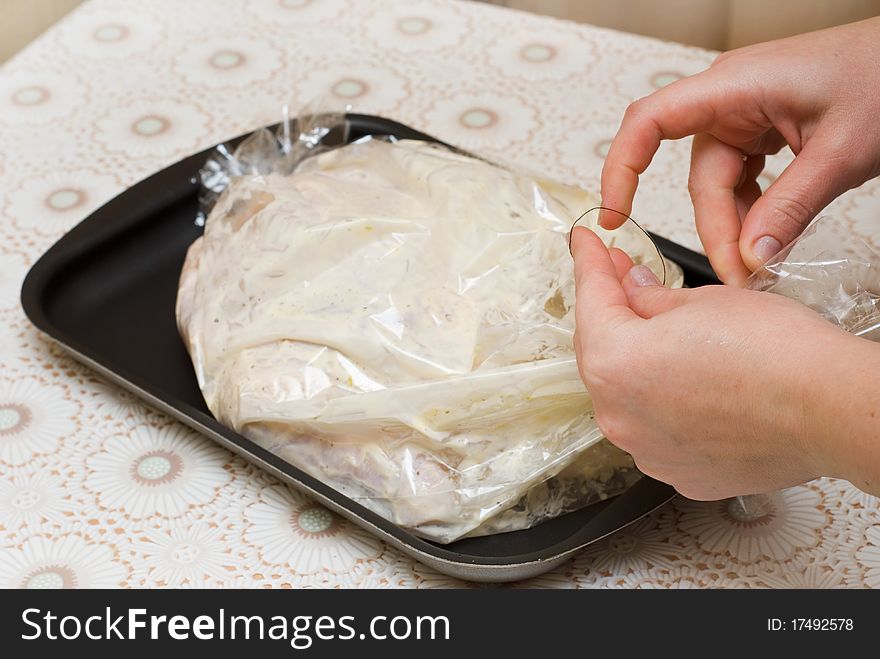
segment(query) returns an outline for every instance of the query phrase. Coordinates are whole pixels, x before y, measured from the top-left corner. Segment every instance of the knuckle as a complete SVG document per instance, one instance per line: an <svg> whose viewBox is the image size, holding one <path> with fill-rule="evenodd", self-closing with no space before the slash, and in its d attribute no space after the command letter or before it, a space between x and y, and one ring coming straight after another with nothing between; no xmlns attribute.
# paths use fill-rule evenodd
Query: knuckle
<svg viewBox="0 0 880 659"><path fill-rule="evenodd" d="M661 469L649 461L633 456L633 460L636 467L642 474L648 477L661 482L668 483L668 478Z"/></svg>
<svg viewBox="0 0 880 659"><path fill-rule="evenodd" d="M638 435L631 420L615 411L600 411L597 407L595 420L604 437L612 444L618 448L628 453L639 452Z"/></svg>
<svg viewBox="0 0 880 659"><path fill-rule="evenodd" d="M814 216L816 211L801 201L793 197L778 197L772 200L770 218L772 223L778 228L793 236L799 233Z"/></svg>
<svg viewBox="0 0 880 659"><path fill-rule="evenodd" d="M625 365L616 350L599 350L584 355L581 361L582 371L582 377L596 389L604 389L617 380Z"/></svg>
<svg viewBox="0 0 880 659"><path fill-rule="evenodd" d="M624 426L619 417L601 412L597 410L596 417L596 422L600 430L607 440L619 448L627 450L624 446L626 443L627 434Z"/></svg>
<svg viewBox="0 0 880 659"><path fill-rule="evenodd" d="M645 98L640 98L630 103L625 111L625 118L631 119L635 119L643 114L646 106Z"/></svg>
<svg viewBox="0 0 880 659"><path fill-rule="evenodd" d="M598 380L605 382L611 380L616 369L616 358L613 352L609 351L600 351L589 364L589 369Z"/></svg>

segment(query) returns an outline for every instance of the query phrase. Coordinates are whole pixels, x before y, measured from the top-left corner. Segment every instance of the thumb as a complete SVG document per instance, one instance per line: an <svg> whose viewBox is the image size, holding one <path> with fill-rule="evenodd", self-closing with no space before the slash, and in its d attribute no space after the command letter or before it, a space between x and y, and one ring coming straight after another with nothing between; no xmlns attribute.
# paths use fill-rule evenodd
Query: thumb
<svg viewBox="0 0 880 659"><path fill-rule="evenodd" d="M647 319L675 308L685 303L687 290L679 289L670 289L663 286L651 270L643 265L635 265L621 280L625 292L631 309L640 316Z"/></svg>
<svg viewBox="0 0 880 659"><path fill-rule="evenodd" d="M776 180L752 206L744 220L739 242L740 251L744 262L750 270L755 271L800 234L817 214L848 187L843 183L846 164L832 155L832 150L823 148L814 137L803 149Z"/></svg>

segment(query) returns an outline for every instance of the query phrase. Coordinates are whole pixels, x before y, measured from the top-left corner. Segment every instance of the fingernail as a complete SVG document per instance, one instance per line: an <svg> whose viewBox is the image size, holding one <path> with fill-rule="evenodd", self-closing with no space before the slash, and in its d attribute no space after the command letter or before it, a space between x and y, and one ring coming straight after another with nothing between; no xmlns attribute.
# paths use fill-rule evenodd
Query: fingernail
<svg viewBox="0 0 880 659"><path fill-rule="evenodd" d="M771 236L765 235L758 239L753 246L753 254L762 264L768 261L779 252L782 248L780 241Z"/></svg>
<svg viewBox="0 0 880 659"><path fill-rule="evenodd" d="M661 285L655 274L647 267L643 265L634 265L629 271L629 276L636 285L640 286Z"/></svg>

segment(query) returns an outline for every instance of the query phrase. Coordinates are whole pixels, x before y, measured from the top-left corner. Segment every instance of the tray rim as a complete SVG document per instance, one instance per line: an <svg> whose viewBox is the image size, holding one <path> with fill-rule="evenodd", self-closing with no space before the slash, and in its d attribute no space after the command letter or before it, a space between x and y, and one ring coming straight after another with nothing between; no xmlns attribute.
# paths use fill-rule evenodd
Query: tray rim
<svg viewBox="0 0 880 659"><path fill-rule="evenodd" d="M38 330L82 363L203 435L271 473L372 534L412 557L445 574L466 580L490 582L513 581L538 575L560 564L589 545L623 529L667 503L677 495L674 488L644 476L630 490L655 488L655 505L642 509L626 523L598 530L586 539L571 540L603 516L620 496L594 505L603 507L580 530L544 550L508 557L461 555L442 545L424 540L368 510L347 496L256 445L245 437L223 426L212 417L182 401L176 405L147 390L139 378L101 360L95 349L81 343L52 322L43 308L41 294L51 283L53 276L79 255L125 231L136 219L116 223L115 228L108 220L122 202L148 189L160 204L162 197L177 198L190 187L194 193L198 187L194 178L187 177L185 183L174 188L156 184L176 171L192 171L193 166L201 164L214 145L184 158L146 177L123 191L93 212L51 246L30 268L22 285L21 303L27 317ZM435 138L403 124L379 116L348 113L345 118L350 126L358 126L368 134L388 134L392 131L407 133L419 139L442 143ZM688 261L707 278L713 277L705 257L655 234L651 235L663 252L678 251L676 262ZM217 144L235 144L249 135L252 131ZM345 501L349 507L334 499L331 493ZM239 440L224 435L224 431Z"/></svg>

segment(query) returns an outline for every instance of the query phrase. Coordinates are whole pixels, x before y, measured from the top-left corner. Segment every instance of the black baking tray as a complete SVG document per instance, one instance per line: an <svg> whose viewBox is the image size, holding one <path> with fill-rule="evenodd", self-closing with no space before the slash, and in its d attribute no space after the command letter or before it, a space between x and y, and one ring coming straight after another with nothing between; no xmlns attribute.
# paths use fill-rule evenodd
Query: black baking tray
<svg viewBox="0 0 880 659"><path fill-rule="evenodd" d="M379 516L216 421L206 407L196 381L190 359L177 332L174 313L178 279L187 248L203 231L195 221L198 207L197 174L211 148L183 160L133 186L85 219L45 253L28 273L22 288L22 306L33 324L84 363L198 431L262 467L407 554L445 574L473 581L499 582L525 579L556 567L585 546L620 529L669 501L676 494L672 488L645 476L622 495L524 530L439 545L419 538ZM687 286L718 283L705 257L661 237L653 236L662 253L683 267ZM429 136L394 121L370 115L347 114L349 142L371 134L437 141ZM228 141L230 147L247 136Z"/></svg>

